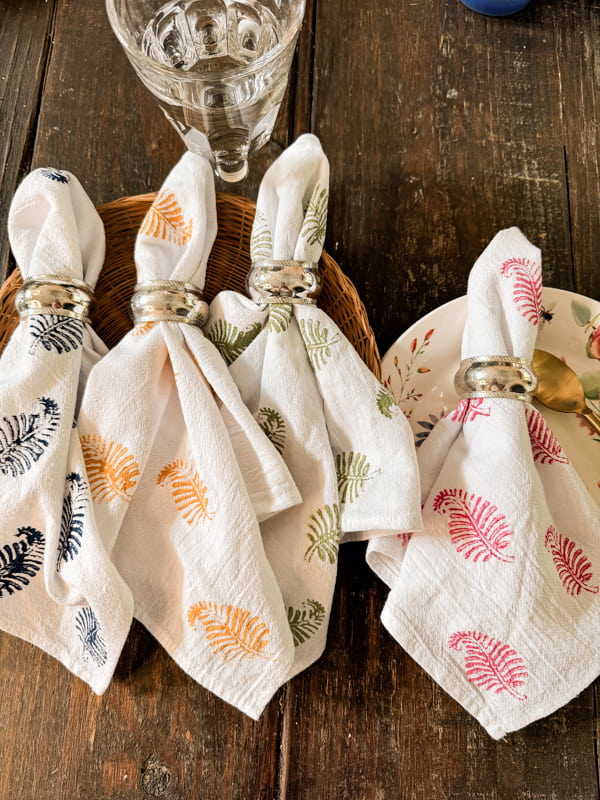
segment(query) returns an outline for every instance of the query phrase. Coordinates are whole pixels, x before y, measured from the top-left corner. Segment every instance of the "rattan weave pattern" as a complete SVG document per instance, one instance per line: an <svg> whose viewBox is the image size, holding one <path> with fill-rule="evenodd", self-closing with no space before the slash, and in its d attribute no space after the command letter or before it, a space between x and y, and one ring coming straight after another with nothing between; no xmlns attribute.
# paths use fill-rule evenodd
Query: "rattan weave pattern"
<svg viewBox="0 0 600 800"><path fill-rule="evenodd" d="M107 246L105 263L97 285L91 313L92 322L96 331L109 347L113 347L132 327L129 304L136 279L133 252L137 231L156 193L150 193L118 199L97 208L105 226ZM208 303L220 290L229 289L245 293L245 279L250 266L249 244L255 209L254 203L246 198L217 193L218 234L209 259L206 282L203 294ZM320 264L323 281L319 304L342 330L370 369L379 377L381 368L379 351L364 306L353 284L344 274L333 258L324 251ZM0 352L16 326L18 319L14 304L14 296L23 283L17 267L0 288Z"/></svg>

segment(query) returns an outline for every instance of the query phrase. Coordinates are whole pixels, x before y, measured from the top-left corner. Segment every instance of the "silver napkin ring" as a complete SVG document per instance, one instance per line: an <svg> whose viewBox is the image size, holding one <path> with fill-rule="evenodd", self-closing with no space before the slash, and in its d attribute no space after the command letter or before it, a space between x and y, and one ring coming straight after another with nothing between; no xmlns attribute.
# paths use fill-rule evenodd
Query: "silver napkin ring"
<svg viewBox="0 0 600 800"><path fill-rule="evenodd" d="M498 398L515 399L530 403L536 390L538 381L530 361L521 358L505 356L481 356L468 358L461 361L460 366L454 378L454 388L461 399L480 398Z"/></svg>
<svg viewBox="0 0 600 800"><path fill-rule="evenodd" d="M246 285L249 295L254 302L261 305L273 303L298 304L315 304L322 287L322 283L317 262L290 260L262 260L253 263L247 276Z"/></svg>
<svg viewBox="0 0 600 800"><path fill-rule="evenodd" d="M25 280L23 285L18 291L15 298L15 306L21 319L28 316L42 314L69 317L87 322L89 318L89 309L94 297L92 288L84 282L67 275L57 274L42 274Z"/></svg>
<svg viewBox="0 0 600 800"><path fill-rule="evenodd" d="M134 325L157 321L166 321L190 324L201 327L206 321L208 317L208 304L204 301L201 291L194 284L171 280L149 280L136 283L130 306Z"/></svg>

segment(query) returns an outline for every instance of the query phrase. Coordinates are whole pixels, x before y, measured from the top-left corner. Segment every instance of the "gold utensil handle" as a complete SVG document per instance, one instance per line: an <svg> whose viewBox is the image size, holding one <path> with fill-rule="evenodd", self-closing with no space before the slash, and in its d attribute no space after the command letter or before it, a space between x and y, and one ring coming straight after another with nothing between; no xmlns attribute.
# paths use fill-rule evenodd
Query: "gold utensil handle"
<svg viewBox="0 0 600 800"><path fill-rule="evenodd" d="M596 433L600 434L600 418L595 412L588 408L589 409L582 410L580 415L587 423Z"/></svg>

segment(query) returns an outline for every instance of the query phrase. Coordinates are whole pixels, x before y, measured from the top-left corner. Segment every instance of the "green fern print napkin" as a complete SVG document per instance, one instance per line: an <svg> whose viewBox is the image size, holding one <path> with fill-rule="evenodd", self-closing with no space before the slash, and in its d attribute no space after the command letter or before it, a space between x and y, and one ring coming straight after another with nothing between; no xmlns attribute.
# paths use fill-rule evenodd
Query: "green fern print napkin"
<svg viewBox="0 0 600 800"><path fill-rule="evenodd" d="M131 594L108 557L94 519L88 477L74 420L79 388L88 369L106 350L87 323L61 314L61 307L22 318L0 358L0 550L0 629L30 642L52 655L100 695L108 686L131 624L133 605ZM74 174L54 169L40 169L30 173L18 187L10 207L8 228L11 248L25 280L53 273L85 282L94 287L103 262L105 241L101 219Z"/></svg>
<svg viewBox="0 0 600 800"><path fill-rule="evenodd" d="M408 425L393 402L381 402L385 391L332 320L315 305L272 304L263 309L235 292L223 292L213 301L206 333L223 355L247 405L288 466L302 496L302 503L261 524L266 553L281 588L297 653L288 678L311 664L323 653L336 578L339 542L421 527L419 484L414 447ZM252 261L268 258L319 261L325 236L330 167L317 137L303 135L266 172L258 194L256 215L251 241Z"/></svg>

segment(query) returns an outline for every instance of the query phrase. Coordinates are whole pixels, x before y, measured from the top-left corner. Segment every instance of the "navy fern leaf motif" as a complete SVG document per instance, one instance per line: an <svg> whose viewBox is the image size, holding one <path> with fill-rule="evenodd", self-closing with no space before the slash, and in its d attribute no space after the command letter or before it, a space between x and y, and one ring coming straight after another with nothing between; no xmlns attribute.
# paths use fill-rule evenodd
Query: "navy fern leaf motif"
<svg viewBox="0 0 600 800"><path fill-rule="evenodd" d="M62 171L57 169L51 168L42 168L41 172L43 176L51 180L65 184L69 183L69 176Z"/></svg>
<svg viewBox="0 0 600 800"><path fill-rule="evenodd" d="M43 454L50 443L59 426L60 420L60 412L57 402L50 398L42 397L37 399L41 405L40 412L23 413L9 417L3 417L0 423L0 474L9 475L16 477L23 474L33 466Z"/></svg>
<svg viewBox="0 0 600 800"><path fill-rule="evenodd" d="M83 646L84 658L91 658L94 663L99 667L103 666L106 662L108 657L107 647L102 634L99 622L93 610L89 607L82 607L76 615L75 625L78 636Z"/></svg>
<svg viewBox="0 0 600 800"><path fill-rule="evenodd" d="M38 572L43 564L44 536L38 529L28 526L18 528L16 541L4 545L0 550L0 598L11 595L29 585L30 581Z"/></svg>
<svg viewBox="0 0 600 800"><path fill-rule="evenodd" d="M83 342L83 327L84 323L80 320L58 315L44 315L40 314L29 317L29 334L33 340L29 348L29 354L33 355L41 346L47 351L55 350L59 354L71 352L82 346Z"/></svg>
<svg viewBox="0 0 600 800"><path fill-rule="evenodd" d="M62 563L73 559L79 551L82 539L88 499L87 484L83 478L77 473L73 472L66 477L65 495L63 501L61 520L61 527L58 547L56 568L59 572Z"/></svg>

